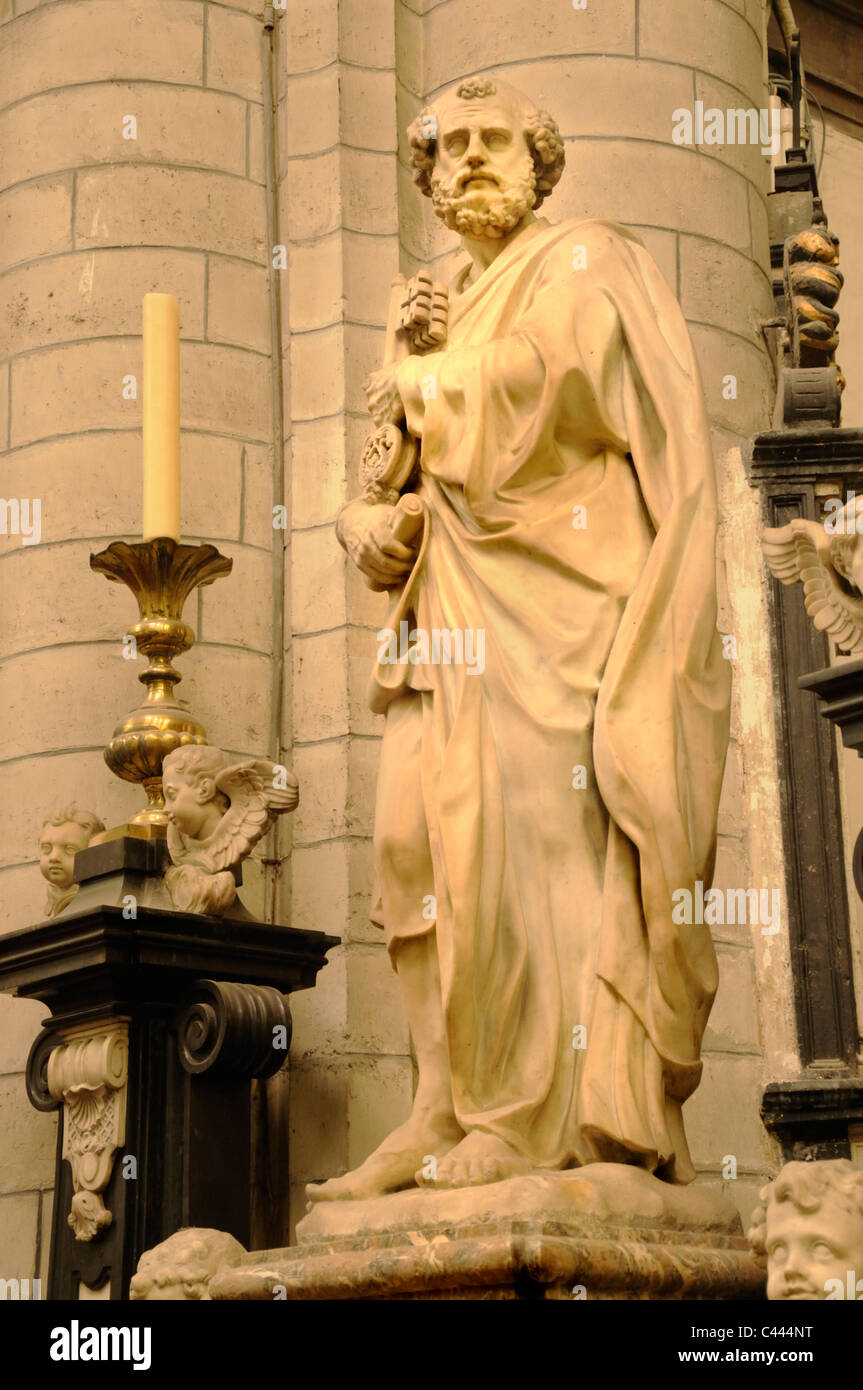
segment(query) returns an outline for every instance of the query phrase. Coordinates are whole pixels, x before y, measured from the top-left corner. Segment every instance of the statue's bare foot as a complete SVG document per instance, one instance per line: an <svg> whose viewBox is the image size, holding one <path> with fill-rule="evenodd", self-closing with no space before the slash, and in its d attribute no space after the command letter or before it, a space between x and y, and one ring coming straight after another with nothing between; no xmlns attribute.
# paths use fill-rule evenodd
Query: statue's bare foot
<svg viewBox="0 0 863 1390"><path fill-rule="evenodd" d="M465 1136L452 1115L434 1120L412 1118L398 1128L355 1170L320 1184L307 1184L306 1193L310 1204L322 1201L363 1199L382 1195L415 1186L417 1170L427 1166L429 1158L440 1159Z"/></svg>
<svg viewBox="0 0 863 1390"><path fill-rule="evenodd" d="M504 1141L494 1136L475 1129L448 1152L445 1158L437 1164L436 1176L432 1177L420 1172L415 1175L418 1185L452 1188L493 1183L531 1170L530 1164Z"/></svg>

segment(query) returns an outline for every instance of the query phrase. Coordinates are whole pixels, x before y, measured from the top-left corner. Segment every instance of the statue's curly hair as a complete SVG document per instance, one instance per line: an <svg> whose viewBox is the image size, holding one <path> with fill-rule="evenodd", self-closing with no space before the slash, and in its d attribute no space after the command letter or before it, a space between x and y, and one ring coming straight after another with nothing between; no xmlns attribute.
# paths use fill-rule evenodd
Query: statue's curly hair
<svg viewBox="0 0 863 1390"><path fill-rule="evenodd" d="M214 778L226 765L227 761L223 751L212 746L191 744L181 746L165 756L163 763L163 775L166 770L178 774L185 774L194 786L204 777Z"/></svg>
<svg viewBox="0 0 863 1390"><path fill-rule="evenodd" d="M237 1265L246 1253L244 1247L229 1233L209 1228L183 1228L140 1257L136 1273L132 1276L129 1295L131 1301L145 1301L153 1288L181 1287L189 1300L207 1299L210 1279L224 1267Z"/></svg>
<svg viewBox="0 0 863 1390"><path fill-rule="evenodd" d="M766 1226L768 1207L775 1202L791 1201L799 1212L808 1215L818 1212L828 1191L835 1191L852 1210L863 1216L863 1170L847 1159L803 1162L793 1161L785 1165L776 1179L762 1188L759 1194L760 1204L753 1213L752 1224L747 1233L747 1238L754 1253L761 1258L766 1258Z"/></svg>
<svg viewBox="0 0 863 1390"><path fill-rule="evenodd" d="M46 816L41 823L40 829L44 830L45 826L59 827L67 823L73 823L84 829L90 840L94 835L103 833L106 828L104 822L93 812L80 808L73 803Z"/></svg>
<svg viewBox="0 0 863 1390"><path fill-rule="evenodd" d="M166 756L163 761L163 781L167 776L176 775L185 776L191 785L196 789L205 778L214 780L220 772L224 770L229 761L223 751L209 745L183 745ZM217 788L214 797L216 803L226 809L230 803L228 797Z"/></svg>
<svg viewBox="0 0 863 1390"><path fill-rule="evenodd" d="M855 497L825 522L825 530L831 537L829 551L830 561L834 568L853 589L857 587L853 575L852 567L858 542L863 534L863 497Z"/></svg>
<svg viewBox="0 0 863 1390"><path fill-rule="evenodd" d="M536 208L540 206L559 181L565 164L565 147L557 123L550 115L522 96L522 127L533 160L536 177ZM431 103L415 119L408 128L414 182L425 196L431 196L431 179L437 150L437 116L435 104ZM455 94L464 100L493 97L499 90L495 82L487 78L473 78L462 81Z"/></svg>

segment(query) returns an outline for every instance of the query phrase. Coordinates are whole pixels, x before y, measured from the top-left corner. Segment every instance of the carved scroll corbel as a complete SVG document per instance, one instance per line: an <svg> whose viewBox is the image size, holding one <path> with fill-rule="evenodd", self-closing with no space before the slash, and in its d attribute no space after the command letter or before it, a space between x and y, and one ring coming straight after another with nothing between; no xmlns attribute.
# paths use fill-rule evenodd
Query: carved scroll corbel
<svg viewBox="0 0 863 1390"><path fill-rule="evenodd" d="M115 1153L125 1141L128 1064L128 1023L124 1018L112 1021L63 1031L64 1042L52 1051L47 1063L47 1090L56 1101L62 1101L64 1113L63 1156L70 1163L75 1191L67 1220L79 1241L93 1241L113 1220L101 1196L111 1178Z"/></svg>
<svg viewBox="0 0 863 1390"><path fill-rule="evenodd" d="M178 1056L184 1071L194 1076L207 1072L214 1076L261 1080L273 1075L284 1065L291 1043L292 1021L288 997L271 987L201 979L195 983L195 997L179 1014L176 1024Z"/></svg>

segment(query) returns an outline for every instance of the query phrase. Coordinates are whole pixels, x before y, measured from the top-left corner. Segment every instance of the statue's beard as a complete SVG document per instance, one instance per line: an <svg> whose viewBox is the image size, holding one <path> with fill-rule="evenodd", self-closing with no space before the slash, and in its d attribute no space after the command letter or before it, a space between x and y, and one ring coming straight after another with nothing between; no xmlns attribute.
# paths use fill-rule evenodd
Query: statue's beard
<svg viewBox="0 0 863 1390"><path fill-rule="evenodd" d="M498 185L496 189L464 187L465 182L472 174L463 172L450 181L436 174L431 178L431 195L435 212L449 228L464 236L479 239L497 239L513 231L536 203L536 173L530 160L525 176L506 181L496 172L473 171L480 177L487 177Z"/></svg>

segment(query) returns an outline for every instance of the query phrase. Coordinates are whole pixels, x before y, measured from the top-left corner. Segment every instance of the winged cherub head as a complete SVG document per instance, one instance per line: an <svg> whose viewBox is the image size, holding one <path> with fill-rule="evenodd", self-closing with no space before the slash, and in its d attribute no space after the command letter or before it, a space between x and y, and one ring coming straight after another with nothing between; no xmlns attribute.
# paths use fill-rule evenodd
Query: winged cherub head
<svg viewBox="0 0 863 1390"><path fill-rule="evenodd" d="M163 783L168 821L167 843L173 866L166 870L165 879L174 904L183 911L223 913L236 896L232 869L242 863L278 815L295 810L299 800L298 779L285 767L259 758L236 759L214 747L199 745L175 750L163 760Z"/></svg>
<svg viewBox="0 0 863 1390"><path fill-rule="evenodd" d="M217 787L216 778L228 766L228 760L221 750L208 746L192 746L176 750L165 759L163 765L163 786L167 815L171 824L184 835L199 841L207 839L214 831L228 808L229 798Z"/></svg>
<svg viewBox="0 0 863 1390"><path fill-rule="evenodd" d="M834 569L859 593L863 593L863 510L863 497L854 497L825 523L825 531L831 536L829 556Z"/></svg>

